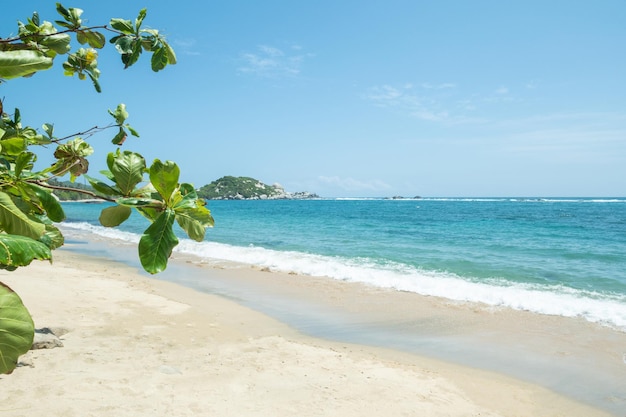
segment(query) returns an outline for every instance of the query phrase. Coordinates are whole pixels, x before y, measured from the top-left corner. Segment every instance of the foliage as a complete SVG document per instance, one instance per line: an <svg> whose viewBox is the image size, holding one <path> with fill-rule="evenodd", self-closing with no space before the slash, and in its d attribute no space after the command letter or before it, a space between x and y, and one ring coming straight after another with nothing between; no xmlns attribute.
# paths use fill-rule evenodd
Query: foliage
<svg viewBox="0 0 626 417"><path fill-rule="evenodd" d="M29 350L32 344L34 335L34 325L31 316L24 307L20 297L12 290L8 287L0 283L0 304L1 308L0 327L0 374L7 373L11 373L16 366L18 358Z"/></svg>
<svg viewBox="0 0 626 417"><path fill-rule="evenodd" d="M64 244L62 233L53 223L63 221L65 214L52 190L63 191L68 188L52 181L68 174L72 181L88 172L88 158L94 151L85 138L109 128L116 129L111 143L121 146L129 135L139 135L127 122L129 114L122 103L108 113L115 121L104 128L93 127L83 132L62 138L55 137L52 123L43 125L41 131L29 126L23 126L19 108L11 114L5 113L0 100L0 269L12 270L29 264L34 260L51 260L51 251ZM87 27L83 25L81 8L66 8L57 2L56 9L61 18L53 23L41 20L36 12L24 23L18 21L18 35L11 38L0 38L0 83L19 77L29 77L38 72L51 68L58 56L65 55L67 59L62 65L66 76L76 75L81 80L90 79L96 91L100 91L97 51L106 45L105 33L112 33L109 43L119 52L125 69L137 62L143 52L151 53L151 67L154 72L176 63L175 53L159 30L142 28L147 10L141 10L134 21L119 18L111 19L108 25ZM146 271L156 273L165 269L172 250L178 242L172 230L175 221L193 240L203 240L206 228L213 226L213 218L190 184L179 183L179 167L173 162L156 160L148 167L141 154L118 149L107 156L108 170L103 173L109 182L87 177L94 190L80 189L80 193L117 204L102 211L100 218L101 224L108 227L118 226L130 216L130 212L135 209L150 220L151 224L144 233L138 246L139 258ZM14 292L2 286L0 303L0 373L11 372L19 355L29 348L32 341L32 321L28 312ZM51 146L56 146L53 165L41 170L35 168L37 156ZM81 47L72 52L72 33ZM14 321L19 315L20 323Z"/></svg>
<svg viewBox="0 0 626 417"><path fill-rule="evenodd" d="M225 176L204 186L198 190L198 195L203 198L208 199L242 199L259 198L264 195L268 197L280 194L284 191L276 187L267 185L253 178L247 177Z"/></svg>

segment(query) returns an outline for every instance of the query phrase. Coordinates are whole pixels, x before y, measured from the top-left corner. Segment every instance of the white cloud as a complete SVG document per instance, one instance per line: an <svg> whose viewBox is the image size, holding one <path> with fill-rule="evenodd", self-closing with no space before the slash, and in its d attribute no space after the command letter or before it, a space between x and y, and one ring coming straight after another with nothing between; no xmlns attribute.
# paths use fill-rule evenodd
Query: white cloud
<svg viewBox="0 0 626 417"><path fill-rule="evenodd" d="M502 95L507 94L509 93L509 89L507 87L501 86L503 87L499 87L495 92L495 94Z"/></svg>
<svg viewBox="0 0 626 417"><path fill-rule="evenodd" d="M241 73L246 74L253 74L258 76L271 78L285 76L295 76L300 74L302 64L305 59L313 56L313 54L301 52L302 47L295 45L291 46L291 51L287 52L277 47L266 45L259 45L255 52L244 52L240 54L240 58L241 64L237 70ZM298 52L296 54L290 53L292 51Z"/></svg>
<svg viewBox="0 0 626 417"><path fill-rule="evenodd" d="M193 56L197 56L202 54L195 48L197 43L195 39L173 39L172 43L177 54Z"/></svg>
<svg viewBox="0 0 626 417"><path fill-rule="evenodd" d="M391 108L392 107L397 109L421 120L434 121L442 121L449 118L449 112L442 108L442 102L435 96L420 95L414 91L412 84L406 84L402 87L396 87L388 85L377 86L370 88L364 98L379 107Z"/></svg>
<svg viewBox="0 0 626 417"><path fill-rule="evenodd" d="M455 88L456 86L455 84L451 83L446 83L438 84L434 85L429 83L424 83L420 86L425 89L434 89L438 90L441 89L446 89Z"/></svg>

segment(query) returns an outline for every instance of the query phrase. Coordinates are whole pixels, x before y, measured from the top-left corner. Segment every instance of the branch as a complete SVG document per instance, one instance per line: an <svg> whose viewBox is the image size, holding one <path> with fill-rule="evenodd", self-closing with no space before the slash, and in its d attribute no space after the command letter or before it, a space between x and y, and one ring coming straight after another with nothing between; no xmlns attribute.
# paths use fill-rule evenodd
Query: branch
<svg viewBox="0 0 626 417"><path fill-rule="evenodd" d="M88 195L94 198L103 200L111 202L116 202L116 200L111 198L102 196L95 193L91 191L76 188L68 187L61 186L51 185L46 182L38 180L31 181L25 181L27 182L35 184L48 189L63 191L67 191L76 192Z"/></svg>
<svg viewBox="0 0 626 417"><path fill-rule="evenodd" d="M73 137L80 136L86 136L88 137L112 127L119 127L122 125L114 124L110 124L104 127L94 126L90 128L83 132L80 132L65 136L66 137L52 139L51 142L54 143L58 143L69 139Z"/></svg>
<svg viewBox="0 0 626 417"><path fill-rule="evenodd" d="M61 34L71 33L75 33L81 31L89 31L95 29L101 29L118 34L119 35L123 35L124 33L117 30L111 28L106 25L98 25L100 26L87 27L76 29L68 29L53 33L53 34L42 35L40 34L30 34L25 36L31 37L44 38L53 36ZM23 37L21 36L17 36L10 38L0 38L0 44L9 44L17 41L21 41Z"/></svg>

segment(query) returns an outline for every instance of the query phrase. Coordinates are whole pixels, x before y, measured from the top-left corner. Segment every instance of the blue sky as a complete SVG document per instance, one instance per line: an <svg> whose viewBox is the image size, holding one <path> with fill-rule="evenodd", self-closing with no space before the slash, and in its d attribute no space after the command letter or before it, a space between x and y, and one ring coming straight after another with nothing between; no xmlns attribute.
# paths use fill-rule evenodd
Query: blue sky
<svg viewBox="0 0 626 417"><path fill-rule="evenodd" d="M106 23L110 17L134 18L141 7L149 8L145 24L163 31L177 52L179 63L157 74L151 73L147 58L125 71L110 47L99 56L103 94L96 94L89 83L62 76L61 61L50 71L0 84L5 110L20 107L24 122L37 126L52 121L59 136L108 123L107 110L125 102L131 115L129 121L142 135L128 140L124 148L139 151L148 159L174 160L181 166L182 179L199 187L224 175L251 176L269 184L280 183L289 191L312 191L324 196L626 196L626 4L623 0L577 1L395 1L213 1L145 2L112 0L105 2L64 2L65 7L80 7L91 25ZM36 9L43 20L57 20L53 1L28 1L3 4L0 37L16 34L16 20L24 21ZM105 154L114 149L105 133L90 139L97 151L91 160L93 174L104 167Z"/></svg>

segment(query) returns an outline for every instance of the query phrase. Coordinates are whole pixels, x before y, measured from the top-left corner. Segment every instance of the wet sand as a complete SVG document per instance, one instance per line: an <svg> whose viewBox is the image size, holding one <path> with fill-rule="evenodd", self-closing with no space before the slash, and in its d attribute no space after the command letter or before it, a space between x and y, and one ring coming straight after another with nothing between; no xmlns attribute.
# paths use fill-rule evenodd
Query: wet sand
<svg viewBox="0 0 626 417"><path fill-rule="evenodd" d="M40 263L13 273L0 272L1 279L17 291L33 314L37 327L65 327L70 331L62 337L65 347L30 352L12 375L0 377L1 414L9 416L30 416L45 412L51 415L102 416L112 415L363 416L427 415L432 416L617 416L625 401L623 351L626 334L586 322L464 304L325 279L262 271L246 266L206 263L177 255L166 272L155 279L125 264L79 254L69 248L56 251L53 267ZM553 392L556 387L568 386L565 395ZM582 399L584 391L595 392Z"/></svg>

